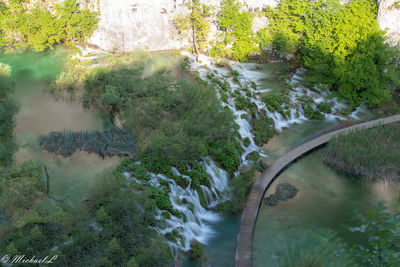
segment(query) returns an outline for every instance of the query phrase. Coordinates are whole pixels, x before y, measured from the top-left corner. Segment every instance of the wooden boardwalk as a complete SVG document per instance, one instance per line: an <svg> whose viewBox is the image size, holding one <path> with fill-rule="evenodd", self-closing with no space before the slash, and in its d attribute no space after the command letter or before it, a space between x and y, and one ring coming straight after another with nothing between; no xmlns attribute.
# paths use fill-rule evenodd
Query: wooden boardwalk
<svg viewBox="0 0 400 267"><path fill-rule="evenodd" d="M252 267L252 246L253 234L256 221L260 205L261 205L264 193L268 188L276 176L280 172L290 163L299 157L317 147L328 142L333 137L341 133L362 128L370 128L379 125L389 124L400 121L400 114L367 122L354 125L349 127L324 134L296 147L277 160L264 171L253 185L250 192L244 209L242 214L239 231L237 238L237 243L235 259L235 267Z"/></svg>

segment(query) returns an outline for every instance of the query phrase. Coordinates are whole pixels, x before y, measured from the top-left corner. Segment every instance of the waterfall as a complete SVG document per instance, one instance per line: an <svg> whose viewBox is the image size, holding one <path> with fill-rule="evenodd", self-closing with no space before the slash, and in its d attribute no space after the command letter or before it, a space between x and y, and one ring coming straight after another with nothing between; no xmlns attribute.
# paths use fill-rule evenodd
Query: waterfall
<svg viewBox="0 0 400 267"><path fill-rule="evenodd" d="M203 207L201 203L199 193L191 187L191 180L189 176L183 175L173 166L172 170L174 174L189 179L190 183L188 187L184 188L178 185L176 181L163 174L158 174L150 173L150 177L149 183L154 186L162 187L160 181L163 180L167 181L169 185L169 198L172 204L174 210L178 212L180 216L174 215L164 210L158 210L157 220L162 223L165 218L165 223L164 227L159 227L155 228L160 234L164 235L171 234L178 235L176 242L169 241L169 245L174 248L186 251L190 249L190 241L195 240L205 245L207 241L214 233L210 223L220 220L220 215L210 209L216 206L221 200L219 196L223 190L227 187L229 178L228 173L216 165L211 158L207 157L200 162L210 178L210 187L201 185L199 191L205 196L207 207ZM128 179L133 179L139 183L143 183L125 171L124 176ZM140 164L139 161L134 164ZM167 212L167 218L164 217Z"/></svg>
<svg viewBox="0 0 400 267"><path fill-rule="evenodd" d="M199 162L209 176L210 186L201 185L197 190L192 187L190 177L180 173L176 168L171 168L174 174L185 178L190 181L189 185L185 188L177 184L175 180L162 174L149 173L151 178L148 182L152 185L161 188L167 183L169 188L169 199L177 215L164 210L158 210L156 218L161 224L154 229L164 236L173 236L169 242L170 246L177 250L189 251L192 239L204 244L215 234L210 223L217 222L221 218L219 214L212 210L227 197L222 192L227 189L229 177L228 173L217 166L209 156ZM265 78L265 73L257 70L257 64L251 63L245 63L229 62L227 67L214 65L210 57L201 55L198 62L192 54L186 54L189 59L191 71L195 72L204 80L211 82L208 76L210 73L219 79L225 81L229 84L228 93L240 92L241 96L250 100L259 110L263 110L274 122L274 126L278 132L296 123L301 123L308 120L305 115L301 103L301 97L307 97L312 98L314 102L309 105L316 110L318 104L322 102L331 103L331 113L324 113L326 120L341 119L347 119L336 113L346 108L346 105L340 102L335 98L328 98L328 93L324 91L312 90L303 86L305 70L300 68L286 82L292 85L288 95L290 105L284 104L285 116L278 112L269 110L266 105L261 99L261 95L270 92L270 88L262 88L261 80ZM222 106L228 108L233 112L235 122L239 127L238 131L242 139L248 140L246 144L241 140L242 152L239 169L251 163L246 157L253 152L258 152L263 158L267 156L260 147L256 145L251 129L251 116L245 111L236 109L235 98L228 94L226 101L221 101ZM139 183L143 183L126 171L124 174L127 179L132 179ZM221 98L223 92L220 86L216 86L217 95ZM231 74L233 69L238 73L236 83ZM357 114L362 109L358 109L348 116L357 118ZM245 85L247 92L242 89ZM253 88L254 83L258 88ZM202 198L205 202L202 206Z"/></svg>

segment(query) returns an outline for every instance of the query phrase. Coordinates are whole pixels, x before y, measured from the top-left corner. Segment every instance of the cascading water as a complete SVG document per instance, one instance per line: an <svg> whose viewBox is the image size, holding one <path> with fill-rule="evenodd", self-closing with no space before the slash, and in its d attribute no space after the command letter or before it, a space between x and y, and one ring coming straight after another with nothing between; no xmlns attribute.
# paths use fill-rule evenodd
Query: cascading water
<svg viewBox="0 0 400 267"><path fill-rule="evenodd" d="M236 101L232 94L239 91L241 96L245 98L258 107L257 117L261 111L265 112L267 116L273 120L275 129L280 132L285 128L297 123L301 123L308 120L306 116L302 103L306 98L311 102L307 104L314 110L318 110L317 105L321 103L328 103L330 107L330 113L321 111L326 120L345 120L349 117L358 119L357 114L363 110L358 108L346 117L340 113L348 107L336 98L329 97L328 92L320 90L307 88L301 84L305 81L304 77L306 69L297 69L286 82L289 86L288 98L286 102L281 105L284 111L284 115L276 110L270 110L267 106L261 99L262 95L271 91L269 88L262 88L261 80L265 78L265 73L257 69L258 63L241 63L229 61L227 66L218 66L214 64L211 58L201 55L198 63L192 54L184 53L189 59L191 71L198 74L202 79L211 83L210 77L215 77L218 79L225 81L229 84L227 97L227 101L222 101L222 105L227 107L234 113L235 121L239 126L239 132L242 138L250 141L247 147L242 141L242 147L244 151L241 157L241 167L246 165L250 162L245 158L253 152L257 152L263 157L268 157L263 152L261 148L255 144L253 135L251 132L251 118L247 111L237 109L235 103ZM220 85L216 85L217 93L220 98L223 90ZM232 77L232 72L238 73L237 78Z"/></svg>
<svg viewBox="0 0 400 267"><path fill-rule="evenodd" d="M210 188L201 184L200 188L205 197L207 207L203 207L201 203L198 191L192 188L192 181L189 176L181 174L174 166L172 170L175 175L181 176L189 180L189 185L185 188L177 184L176 181L163 174L158 174L150 173L150 179L148 183L159 188L163 186L161 181L167 181L169 188L169 199L174 209L180 215L178 216L164 210L158 210L158 214L156 218L163 225L156 228L159 233L165 236L169 234L175 235L175 240L169 242L170 246L174 248L186 251L190 249L190 241L196 240L204 245L214 233L208 222L217 222L221 217L215 212L208 209L214 207L221 201L219 196L223 190L227 187L229 175L223 170L217 167L210 158L206 158L200 163L210 178ZM135 179L136 182L141 183L143 182L132 176L128 171L123 174L129 179ZM135 164L141 165L140 161Z"/></svg>
<svg viewBox="0 0 400 267"><path fill-rule="evenodd" d="M223 67L213 64L211 58L201 55L198 62L192 54L186 54L189 60L191 72L198 73L200 78L211 83L209 74L227 83L227 97L224 102L222 98L224 92L220 86L216 85L217 94L221 100L222 106L230 109L234 113L235 122L238 126L238 132L242 139L241 144L243 151L240 157L240 164L239 169L235 174L236 176L241 168L252 163L246 158L252 153L256 152L263 157L268 157L256 143L252 132L252 118L248 111L237 109L236 100L233 96L233 92L254 104L257 109L256 119L262 111L273 120L275 129L279 132L284 128L296 123L301 123L307 120L301 101L302 98L307 97L313 100L310 106L315 110L319 103L326 102L331 105L331 112L324 114L326 120L341 119L347 119L338 113L347 107L334 98L328 99L328 93L323 91L309 89L302 86L305 69L298 69L286 82L292 86L287 95L288 101L283 105L284 113L269 109L261 99L262 95L270 92L270 88L262 88L261 80L265 78L265 73L257 69L257 63L245 63L229 62L227 67ZM128 172L123 173L126 177L139 183L147 182L151 185L168 191L168 196L174 210L174 214L165 210L159 210L156 218L160 224L156 229L161 234L167 237L172 248L186 251L190 249L192 239L206 245L208 239L214 235L213 230L209 223L217 221L222 217L210 209L225 200L226 194L222 194L228 187L229 174L214 164L211 158L208 157L199 162L208 175L210 182L209 186L204 185L194 188L190 177L180 173L177 169L171 168L174 175L183 177L189 181L189 185L185 187L180 185L173 179L163 174L149 173L150 181L141 181ZM362 109L358 109L349 115L349 117L357 118L357 114ZM232 70L237 73L236 78L232 77ZM141 164L139 161L134 164Z"/></svg>

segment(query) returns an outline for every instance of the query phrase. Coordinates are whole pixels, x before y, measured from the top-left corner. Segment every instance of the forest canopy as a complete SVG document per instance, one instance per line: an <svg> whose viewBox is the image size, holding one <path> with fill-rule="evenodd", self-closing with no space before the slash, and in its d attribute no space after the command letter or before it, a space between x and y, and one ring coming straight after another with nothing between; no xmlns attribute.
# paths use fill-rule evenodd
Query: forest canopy
<svg viewBox="0 0 400 267"><path fill-rule="evenodd" d="M309 69L308 82L321 87L326 87L336 92L338 96L347 100L352 108L365 102L372 107L391 100L390 87L393 67L391 65L390 49L385 43L384 32L380 29L376 19L377 9L375 1L366 0L350 1L342 5L339 0L308 1L302 0L296 0L292 1L282 0L277 8L268 8L266 13L270 23L268 27L259 32L261 44L264 49L269 47L281 54L290 53L296 54L300 62Z"/></svg>
<svg viewBox="0 0 400 267"><path fill-rule="evenodd" d="M41 1L36 2L33 6L29 6L29 1L25 0L10 0L5 3L0 1L0 48L12 51L19 48L32 48L38 51L42 51L48 48L52 48L56 45L67 41L72 42L82 42L93 33L97 26L98 19L97 13L89 10L80 8L77 4L76 0L66 0L61 4L56 4L51 8L47 2Z"/></svg>

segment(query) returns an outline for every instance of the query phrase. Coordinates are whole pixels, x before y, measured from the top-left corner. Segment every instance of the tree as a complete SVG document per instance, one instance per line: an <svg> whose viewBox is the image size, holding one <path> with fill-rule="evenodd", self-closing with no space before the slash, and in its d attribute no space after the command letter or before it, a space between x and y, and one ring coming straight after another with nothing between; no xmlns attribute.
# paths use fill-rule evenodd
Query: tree
<svg viewBox="0 0 400 267"><path fill-rule="evenodd" d="M210 52L213 57L229 57L235 60L246 60L246 58L254 53L258 49L256 44L257 40L255 33L251 29L252 26L253 16L250 12L242 11L242 4L235 0L223 0L221 10L218 19L218 24L222 33L220 37L221 40L217 41Z"/></svg>
<svg viewBox="0 0 400 267"><path fill-rule="evenodd" d="M206 18L210 16L210 7L206 5L200 3L200 0L193 0L186 4L186 5L190 11L190 13L184 16L179 16L174 19L179 29L180 34L181 38L188 36L190 37L194 52L198 58L200 50L205 49L208 43L208 39L210 27L206 19Z"/></svg>
<svg viewBox="0 0 400 267"><path fill-rule="evenodd" d="M46 1L37 1L33 6L29 6L26 0L11 0L0 4L0 37L0 46L9 50L14 50L18 48L32 48L38 51L42 51L55 46L66 41L77 42L83 42L96 29L98 20L96 12L92 12L87 9L80 9L77 5L76 0L67 0L55 5L55 12L50 11L50 7Z"/></svg>
<svg viewBox="0 0 400 267"><path fill-rule="evenodd" d="M384 42L385 40L376 20L377 9L375 1L365 0L347 2L342 5L339 0L324 0L318 1L296 0L292 1L282 0L277 8L269 8L266 14L271 24L259 34L263 48L271 48L281 54L288 52L297 54L300 62L309 69L307 80L310 85L321 85L335 91L336 95L348 101L350 108L365 103L372 107L376 106L383 102L391 100L390 88L394 75L388 46Z"/></svg>

